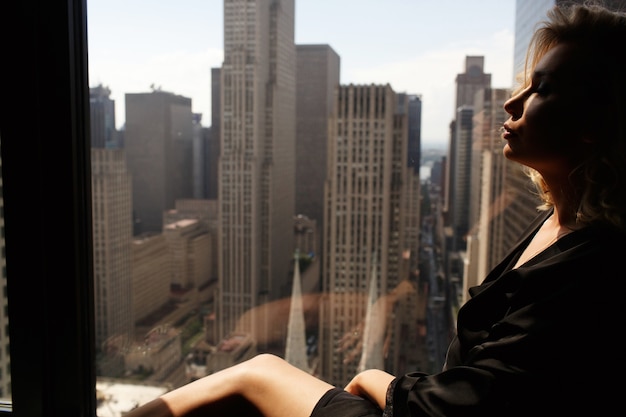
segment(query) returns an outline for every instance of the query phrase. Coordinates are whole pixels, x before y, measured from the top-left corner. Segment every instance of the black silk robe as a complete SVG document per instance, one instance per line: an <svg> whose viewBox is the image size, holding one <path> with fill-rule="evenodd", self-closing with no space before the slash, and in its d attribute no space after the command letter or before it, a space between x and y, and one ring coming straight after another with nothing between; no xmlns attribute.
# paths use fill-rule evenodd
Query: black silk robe
<svg viewBox="0 0 626 417"><path fill-rule="evenodd" d="M623 339L626 297L625 287L626 273L626 235L597 227L588 227L568 234L517 269L511 269L530 239L550 213L538 216L515 247L481 284L469 290L471 297L459 311L456 336L449 346L444 369L438 374L412 373L396 378L388 388L384 417L427 416L589 416L622 415L626 406L626 378Z"/></svg>

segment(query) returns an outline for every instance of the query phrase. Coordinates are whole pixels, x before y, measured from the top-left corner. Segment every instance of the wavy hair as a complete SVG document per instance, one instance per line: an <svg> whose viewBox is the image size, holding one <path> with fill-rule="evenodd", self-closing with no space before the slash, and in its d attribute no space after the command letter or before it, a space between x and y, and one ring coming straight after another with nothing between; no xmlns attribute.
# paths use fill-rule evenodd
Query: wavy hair
<svg viewBox="0 0 626 417"><path fill-rule="evenodd" d="M587 129L594 144L593 150L583 162L570 173L570 179L578 190L580 200L575 216L578 224L606 224L626 231L626 18L626 12L607 9L597 2L556 6L547 13L547 20L542 22L531 39L524 68L518 79L522 90L530 81L532 71L540 59L556 44L567 43L575 45L589 56L591 72L586 90L591 105ZM553 205L549 191L541 175L530 167L526 169L536 188L542 203L539 209L547 209Z"/></svg>

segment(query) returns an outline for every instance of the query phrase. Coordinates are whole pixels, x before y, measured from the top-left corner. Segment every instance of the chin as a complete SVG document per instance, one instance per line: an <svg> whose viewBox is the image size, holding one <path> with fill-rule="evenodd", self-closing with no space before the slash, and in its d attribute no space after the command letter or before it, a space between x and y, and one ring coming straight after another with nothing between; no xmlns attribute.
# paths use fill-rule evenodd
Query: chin
<svg viewBox="0 0 626 417"><path fill-rule="evenodd" d="M511 161L519 163L525 165L523 161L524 159L522 155L521 156L519 152L516 152L508 143L503 147L502 152L503 156L507 159Z"/></svg>
<svg viewBox="0 0 626 417"><path fill-rule="evenodd" d="M504 145L504 146L502 150L503 155L508 159L513 159L512 157L514 156L514 152L511 148L508 142Z"/></svg>

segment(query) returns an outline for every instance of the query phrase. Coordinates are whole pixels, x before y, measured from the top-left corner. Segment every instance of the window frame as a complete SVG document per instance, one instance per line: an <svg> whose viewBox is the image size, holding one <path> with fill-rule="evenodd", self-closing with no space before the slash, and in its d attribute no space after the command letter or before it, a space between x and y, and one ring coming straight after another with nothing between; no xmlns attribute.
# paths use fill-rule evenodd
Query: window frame
<svg viewBox="0 0 626 417"><path fill-rule="evenodd" d="M27 2L2 2L0 13L2 32L3 67L1 81L3 104L0 126L4 212L12 394L10 403L0 404L0 415L27 416L96 416L92 253L91 230L91 169L90 162L86 0L31 0Z"/></svg>

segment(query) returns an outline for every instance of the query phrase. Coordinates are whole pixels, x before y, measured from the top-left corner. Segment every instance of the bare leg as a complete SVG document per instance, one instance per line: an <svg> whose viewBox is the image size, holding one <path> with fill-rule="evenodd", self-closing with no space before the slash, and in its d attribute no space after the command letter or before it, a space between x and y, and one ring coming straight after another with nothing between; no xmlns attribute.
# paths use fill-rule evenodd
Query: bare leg
<svg viewBox="0 0 626 417"><path fill-rule="evenodd" d="M127 414L127 417L163 417L243 415L232 411L256 410L256 414L268 417L308 417L321 396L333 386L289 364L277 356L266 354L261 354L247 361L197 380L163 395L159 398Z"/></svg>

